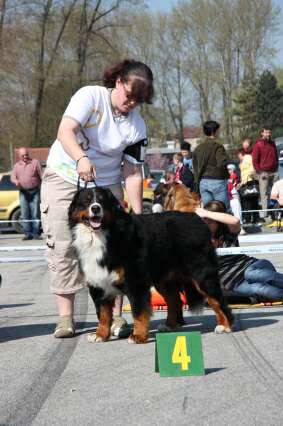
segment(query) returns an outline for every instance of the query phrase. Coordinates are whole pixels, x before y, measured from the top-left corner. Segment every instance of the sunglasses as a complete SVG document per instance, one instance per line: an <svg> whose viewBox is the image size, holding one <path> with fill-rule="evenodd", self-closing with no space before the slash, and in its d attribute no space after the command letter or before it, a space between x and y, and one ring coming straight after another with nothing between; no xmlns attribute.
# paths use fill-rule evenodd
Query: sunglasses
<svg viewBox="0 0 283 426"><path fill-rule="evenodd" d="M125 83L122 83L123 89L126 97L129 102L137 103L135 104L141 103L141 101L136 98L130 91L128 91L125 85Z"/></svg>

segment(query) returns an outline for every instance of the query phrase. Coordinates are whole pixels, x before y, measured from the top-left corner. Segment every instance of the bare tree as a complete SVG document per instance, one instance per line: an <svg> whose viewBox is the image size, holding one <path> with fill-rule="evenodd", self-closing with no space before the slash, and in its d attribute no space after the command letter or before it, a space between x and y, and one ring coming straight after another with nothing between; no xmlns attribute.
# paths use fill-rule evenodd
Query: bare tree
<svg viewBox="0 0 283 426"><path fill-rule="evenodd" d="M175 15L180 27L182 28L184 49L185 53L183 58L186 74L190 80L197 94L201 121L202 122L210 119L215 106L215 97L216 71L214 55L211 48L210 37L210 4L205 0L188 2L180 2L174 11Z"/></svg>
<svg viewBox="0 0 283 426"><path fill-rule="evenodd" d="M4 22L6 10L6 0L0 0L0 53L2 52L3 46L3 34Z"/></svg>
<svg viewBox="0 0 283 426"><path fill-rule="evenodd" d="M37 87L35 100L34 117L34 144L38 143L40 115L43 98L44 89L59 47L63 34L72 11L77 1L78 0L72 0L66 8L61 8L61 20L54 44L48 53L48 60L47 57L46 47L47 41L47 30L48 24L51 18L52 7L53 5L53 0L45 0L40 18L40 44L39 55L37 65Z"/></svg>
<svg viewBox="0 0 283 426"><path fill-rule="evenodd" d="M159 94L163 104L167 109L171 118L176 133L177 133L179 141L183 141L185 120L187 119L190 102L189 80L186 75L183 58L184 58L184 45L182 41L183 34L179 27L174 15L169 16L165 14L160 14L157 18L155 33L156 37L155 56L155 60L158 65L158 69L156 73L160 90Z"/></svg>

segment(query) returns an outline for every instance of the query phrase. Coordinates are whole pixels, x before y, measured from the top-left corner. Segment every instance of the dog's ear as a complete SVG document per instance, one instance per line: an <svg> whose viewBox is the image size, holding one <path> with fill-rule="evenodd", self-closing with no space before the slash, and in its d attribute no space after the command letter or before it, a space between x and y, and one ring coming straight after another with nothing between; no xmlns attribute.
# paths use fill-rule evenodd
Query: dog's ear
<svg viewBox="0 0 283 426"><path fill-rule="evenodd" d="M68 213L69 219L78 204L79 201L81 196L81 191L84 191L81 189L79 189L74 195L72 200L69 206L68 211Z"/></svg>

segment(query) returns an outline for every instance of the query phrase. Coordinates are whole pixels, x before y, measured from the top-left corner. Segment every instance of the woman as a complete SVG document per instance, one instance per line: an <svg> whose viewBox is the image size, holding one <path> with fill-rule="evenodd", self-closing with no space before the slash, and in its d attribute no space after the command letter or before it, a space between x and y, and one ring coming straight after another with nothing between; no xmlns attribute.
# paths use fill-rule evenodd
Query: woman
<svg viewBox="0 0 283 426"><path fill-rule="evenodd" d="M262 298L272 300L283 300L283 274L277 272L271 262L265 259L258 259L242 254L227 255L219 256L219 275L221 284L224 288L245 296ZM220 201L214 200L205 205L204 209L199 207L196 212L207 224L210 229L212 236L212 241L215 248L238 246L238 236L240 229L240 221L235 217L226 213L225 205Z"/></svg>
<svg viewBox="0 0 283 426"><path fill-rule="evenodd" d="M253 142L251 138L247 138L243 140L242 144L242 148L245 154L252 154L252 150Z"/></svg>
<svg viewBox="0 0 283 426"><path fill-rule="evenodd" d="M141 62L133 60L125 60L105 71L103 79L104 86L86 86L77 91L71 99L60 123L57 138L51 148L47 162L47 167L43 178L41 204L43 228L48 248L48 260L51 276L51 291L54 293L59 313L59 321L54 333L55 337L72 337L75 333L75 325L73 320L75 293L85 287L86 283L80 273L76 256L73 249L67 219L69 205L77 188L77 181L83 187L87 182L90 187L96 185L110 188L113 194L122 202L123 196L121 169L122 161L125 186L134 213L142 213L142 187L143 181L141 168L146 140L146 127L137 107L143 103L151 103L153 96L153 76L149 67ZM116 300L112 333L118 337L129 332L126 322L121 316L122 298Z"/></svg>
<svg viewBox="0 0 283 426"><path fill-rule="evenodd" d="M252 159L252 155L244 151L244 149L237 150L237 154L239 161L239 166L241 174L241 180L239 186L238 186L242 208L244 210L259 210L259 205L258 201L259 197L259 193L257 189L256 173L253 166ZM252 213L243 213L243 224L253 223L254 224L260 224L259 213L257 212Z"/></svg>
<svg viewBox="0 0 283 426"><path fill-rule="evenodd" d="M178 153L175 153L173 157L173 161L175 165L175 176L174 180L179 183L183 184L191 190L193 191L194 189L194 178L193 174L189 168L189 167L184 164L183 162L183 158L182 154Z"/></svg>

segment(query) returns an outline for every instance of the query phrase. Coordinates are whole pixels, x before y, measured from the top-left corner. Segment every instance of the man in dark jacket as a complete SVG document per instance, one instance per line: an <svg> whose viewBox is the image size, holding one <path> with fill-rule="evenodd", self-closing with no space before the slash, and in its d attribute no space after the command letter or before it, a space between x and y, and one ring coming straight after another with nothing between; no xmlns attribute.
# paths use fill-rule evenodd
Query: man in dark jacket
<svg viewBox="0 0 283 426"><path fill-rule="evenodd" d="M206 136L205 141L200 144L194 151L193 156L193 168L196 182L199 186L199 189L202 201L204 205L213 200L223 201L228 211L230 209L230 205L228 195L226 179L228 178L227 165L228 161L228 157L226 152L224 146L217 142L217 138L220 125L215 121L206 121L203 126L203 131Z"/></svg>
<svg viewBox="0 0 283 426"><path fill-rule="evenodd" d="M262 209L267 209L268 204L270 196L271 189L275 181L279 180L278 171L278 158L277 151L275 143L271 138L271 131L269 126L264 126L260 132L261 138L257 140L253 148L252 154L253 164L258 176L259 184L260 195L261 199ZM263 212L263 217L268 217L268 212Z"/></svg>

